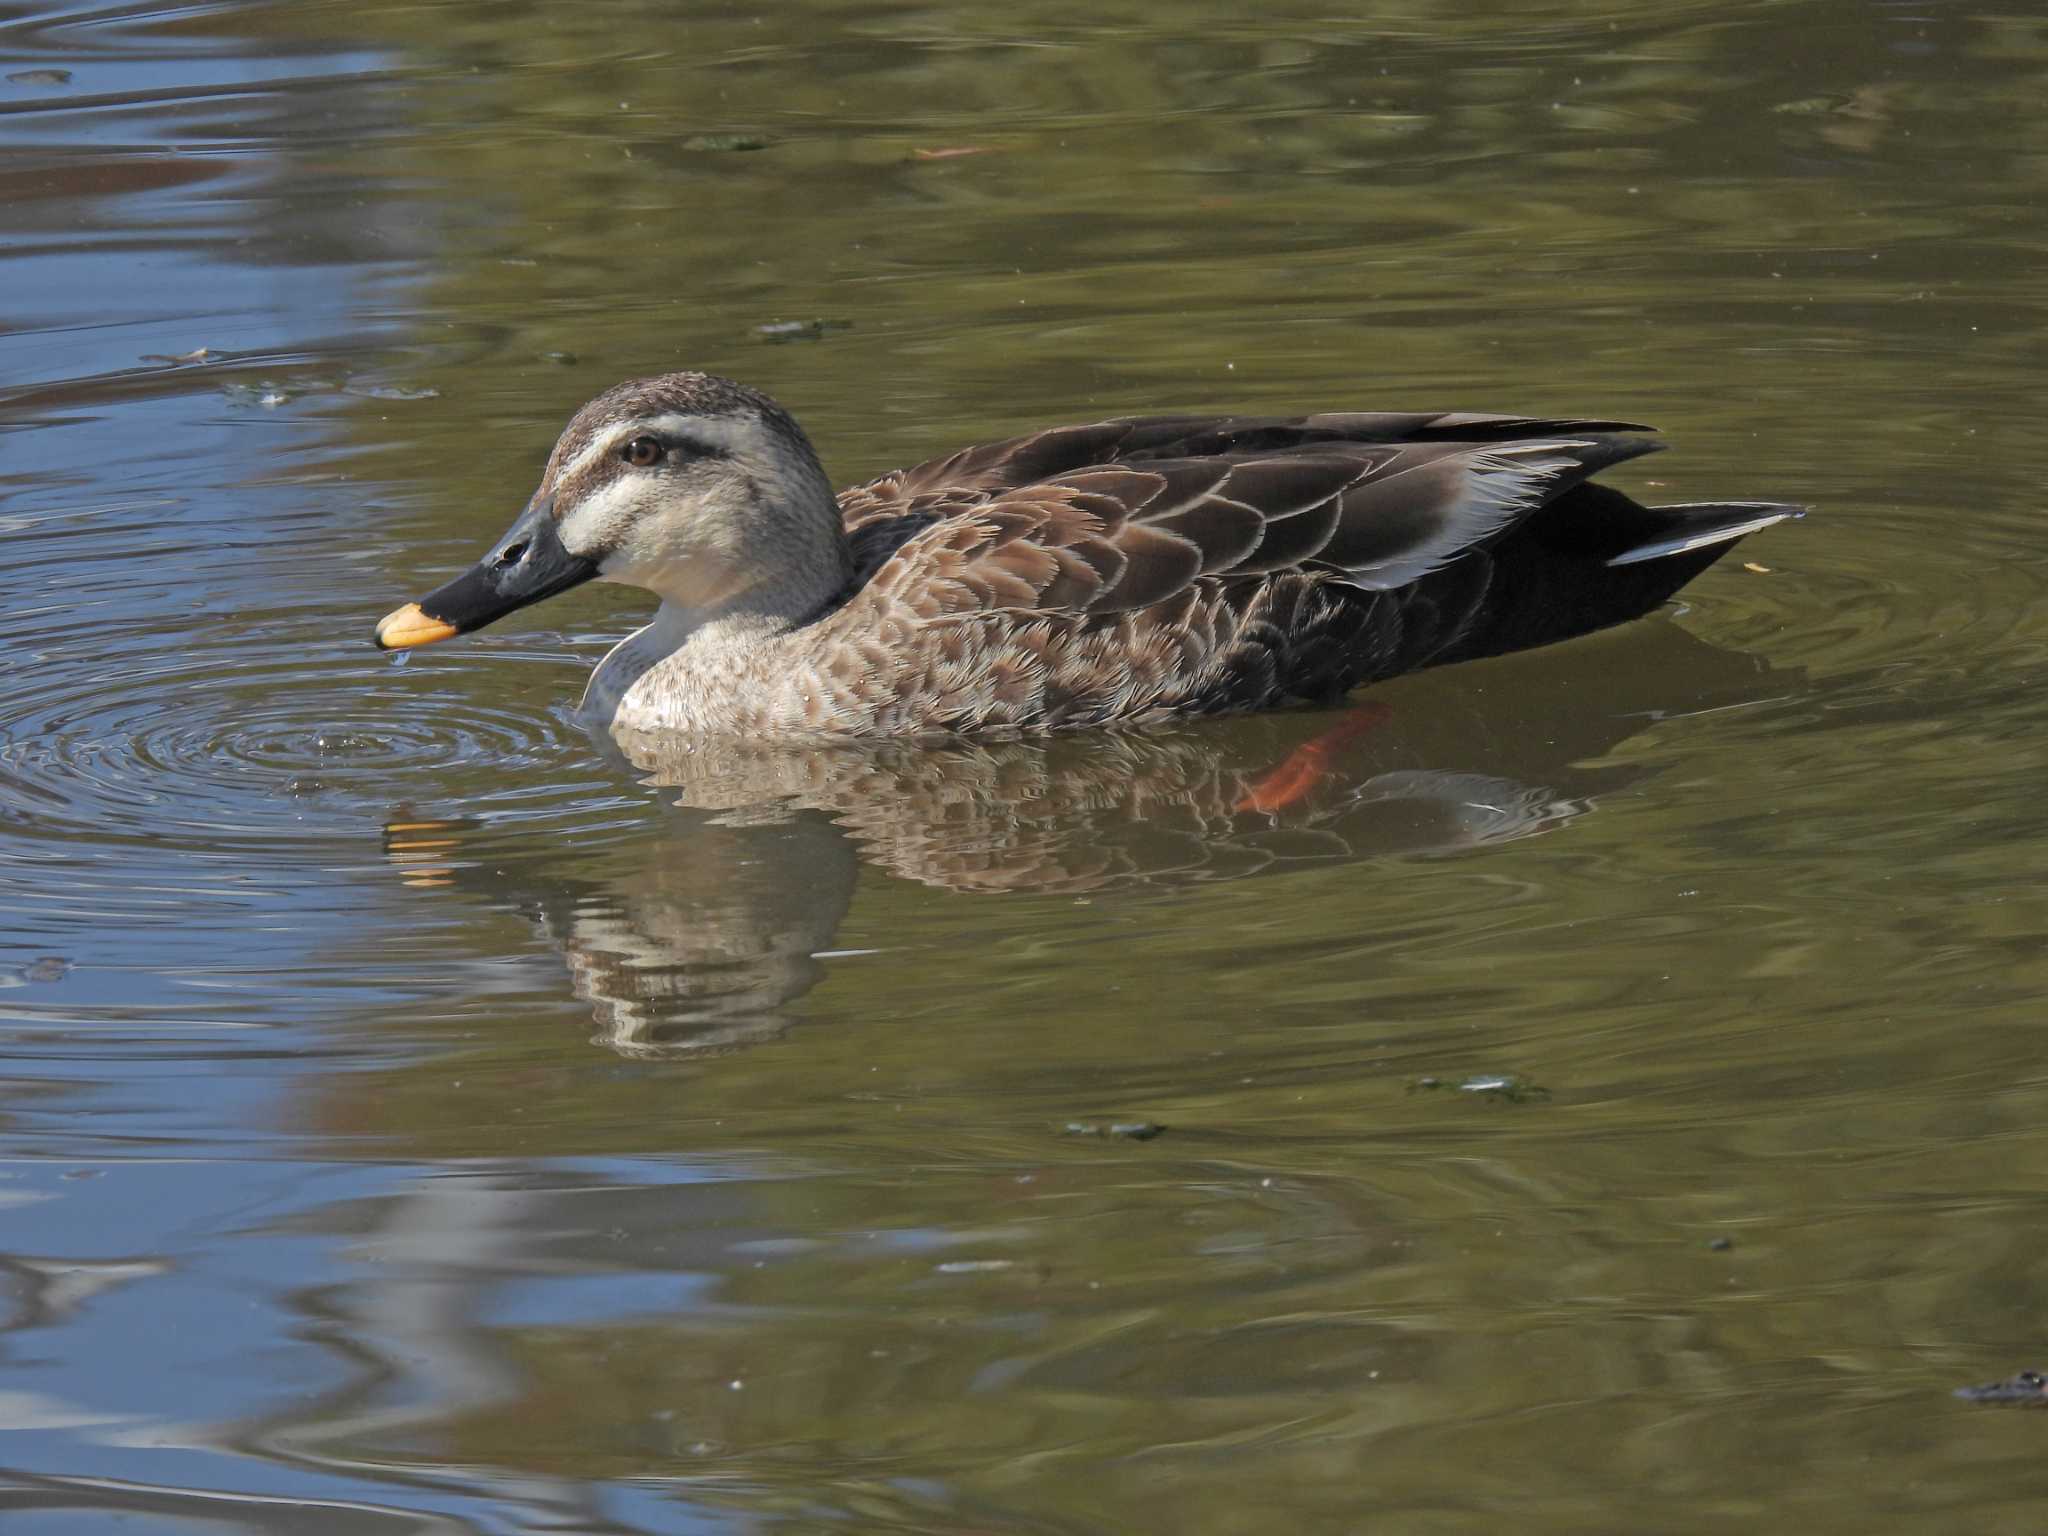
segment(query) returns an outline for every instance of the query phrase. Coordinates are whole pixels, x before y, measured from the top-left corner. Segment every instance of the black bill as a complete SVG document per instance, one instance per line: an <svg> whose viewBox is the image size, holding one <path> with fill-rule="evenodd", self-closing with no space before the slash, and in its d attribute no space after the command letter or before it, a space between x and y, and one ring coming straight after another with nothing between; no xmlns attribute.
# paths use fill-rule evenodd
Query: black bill
<svg viewBox="0 0 2048 1536"><path fill-rule="evenodd" d="M429 595L386 616L376 627L375 642L383 649L400 649L431 643L480 628L516 610L594 578L599 570L595 561L570 554L562 545L550 499L536 498L484 560Z"/></svg>

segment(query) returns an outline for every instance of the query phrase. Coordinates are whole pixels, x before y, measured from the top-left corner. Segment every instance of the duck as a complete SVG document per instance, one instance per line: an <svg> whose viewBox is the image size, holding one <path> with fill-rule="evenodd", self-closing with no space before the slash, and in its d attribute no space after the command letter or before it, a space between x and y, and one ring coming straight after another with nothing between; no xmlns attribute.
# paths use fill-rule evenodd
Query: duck
<svg viewBox="0 0 2048 1536"><path fill-rule="evenodd" d="M1744 538L1805 510L1782 502L1728 501L1646 506L1592 477L1663 446L1646 426L1618 421L1430 411L1123 417L1044 429L960 450L835 493L808 436L785 408L757 388L703 372L676 372L619 383L583 405L560 435L524 511L475 566L377 624L376 645L401 650L464 634L594 578L639 587L660 600L652 620L615 645L593 672L581 707L599 726L691 738L789 739L1022 734L1338 701L1357 688L1403 673L1569 639L1646 615Z"/></svg>

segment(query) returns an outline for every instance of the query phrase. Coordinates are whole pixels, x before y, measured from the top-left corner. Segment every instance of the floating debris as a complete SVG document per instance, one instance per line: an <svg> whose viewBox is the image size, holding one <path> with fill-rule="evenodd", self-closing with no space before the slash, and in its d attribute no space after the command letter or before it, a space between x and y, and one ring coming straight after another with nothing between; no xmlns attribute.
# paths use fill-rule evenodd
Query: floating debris
<svg viewBox="0 0 2048 1536"><path fill-rule="evenodd" d="M26 966L0 971L0 987L52 984L63 980L72 969L72 961L55 955L37 958Z"/></svg>
<svg viewBox="0 0 2048 1536"><path fill-rule="evenodd" d="M756 335L772 343L820 339L829 331L852 329L852 321L819 318L799 321L777 321L757 325L754 329Z"/></svg>
<svg viewBox="0 0 2048 1536"><path fill-rule="evenodd" d="M73 72L67 69L55 68L33 68L10 73L6 77L11 83L55 86L69 84L73 78Z"/></svg>
<svg viewBox="0 0 2048 1536"><path fill-rule="evenodd" d="M1535 1102L1548 1099L1550 1095L1546 1089L1510 1074L1489 1074L1470 1078L1458 1084L1459 1091L1496 1098L1513 1103Z"/></svg>
<svg viewBox="0 0 2048 1536"><path fill-rule="evenodd" d="M273 409L288 403L293 397L292 393L280 386L267 382L252 385L234 382L222 385L222 393L235 404Z"/></svg>
<svg viewBox="0 0 2048 1536"><path fill-rule="evenodd" d="M371 379L304 378L287 385L262 379L253 384L233 381L222 383L221 392L235 404L275 409L303 396L338 394L381 401L414 401L439 398L440 390L426 386L399 384Z"/></svg>
<svg viewBox="0 0 2048 1536"><path fill-rule="evenodd" d="M1773 568L1764 565L1753 561L1745 561L1741 567L1745 570L1756 574L1768 574L1772 573Z"/></svg>
<svg viewBox="0 0 2048 1536"><path fill-rule="evenodd" d="M1846 94L1825 94L1796 99L1775 104L1767 110L1776 115L1817 116L1844 113L1855 105L1855 98Z"/></svg>
<svg viewBox="0 0 2048 1536"><path fill-rule="evenodd" d="M350 383L343 386L343 393L362 398L393 401L411 401L438 398L440 392L432 387L369 383Z"/></svg>
<svg viewBox="0 0 2048 1536"><path fill-rule="evenodd" d="M1733 1239L1726 1236L1716 1236L1708 1241L1706 1245L1710 1251L1719 1252L1731 1251L1734 1246Z"/></svg>
<svg viewBox="0 0 2048 1536"><path fill-rule="evenodd" d="M1453 1084L1434 1076L1426 1076L1415 1079L1409 1085L1409 1092L1438 1090L1453 1086L1459 1091L1514 1103L1546 1101L1551 1096L1548 1090L1511 1074L1479 1074Z"/></svg>
<svg viewBox="0 0 2048 1536"><path fill-rule="evenodd" d="M1146 1121L1101 1123L1074 1121L1066 1124L1063 1131L1064 1135L1149 1141L1164 1133L1169 1128L1161 1123Z"/></svg>
<svg viewBox="0 0 2048 1536"><path fill-rule="evenodd" d="M206 346L200 346L187 353L178 355L158 354L143 354L140 361L170 365L194 364L204 362L213 356L212 349Z"/></svg>
<svg viewBox="0 0 2048 1536"><path fill-rule="evenodd" d="M909 157L912 161L923 162L941 161L993 153L997 152L993 146L972 145L928 148L913 148Z"/></svg>
<svg viewBox="0 0 2048 1536"><path fill-rule="evenodd" d="M2000 1381L1954 1389L1953 1395L1966 1401L2024 1407L2048 1407L2048 1376L2037 1370L2027 1369Z"/></svg>
<svg viewBox="0 0 2048 1536"><path fill-rule="evenodd" d="M935 1266L936 1273L945 1274L960 1274L994 1272L1006 1270L1015 1267L1015 1260L958 1260L942 1262Z"/></svg>
<svg viewBox="0 0 2048 1536"><path fill-rule="evenodd" d="M773 140L764 135L739 132L723 133L702 133L690 135L680 141L680 147L687 151L713 153L740 153L764 150L772 146Z"/></svg>
<svg viewBox="0 0 2048 1536"><path fill-rule="evenodd" d="M561 350L552 350L539 353L537 358L541 361L562 366L574 366L579 360L577 353Z"/></svg>

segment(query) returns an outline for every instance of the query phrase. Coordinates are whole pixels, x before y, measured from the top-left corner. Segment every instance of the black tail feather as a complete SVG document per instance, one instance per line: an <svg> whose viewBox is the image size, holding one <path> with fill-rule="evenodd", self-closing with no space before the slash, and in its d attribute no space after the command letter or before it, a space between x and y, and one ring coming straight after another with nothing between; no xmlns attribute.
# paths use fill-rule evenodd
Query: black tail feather
<svg viewBox="0 0 2048 1536"><path fill-rule="evenodd" d="M1610 487L1586 482L1566 491L1488 550L1468 556L1490 560L1492 577L1470 601L1468 624L1448 646L1427 658L1434 664L1494 655L1581 635L1631 620L1653 610L1733 547L1745 534L1802 513L1804 508L1778 503L1732 502L1646 507Z"/></svg>
<svg viewBox="0 0 2048 1536"><path fill-rule="evenodd" d="M1666 559L1709 547L1724 545L1775 523L1804 515L1805 508L1796 505L1755 501L1663 505L1642 508L1640 543L1607 558L1608 566L1620 566Z"/></svg>

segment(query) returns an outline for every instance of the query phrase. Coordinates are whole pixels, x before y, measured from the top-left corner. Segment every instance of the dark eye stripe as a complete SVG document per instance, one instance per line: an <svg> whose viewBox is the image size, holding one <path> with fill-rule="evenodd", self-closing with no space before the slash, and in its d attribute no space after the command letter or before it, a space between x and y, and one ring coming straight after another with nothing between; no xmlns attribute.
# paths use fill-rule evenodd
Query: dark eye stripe
<svg viewBox="0 0 2048 1536"><path fill-rule="evenodd" d="M730 452L724 445L689 437L671 435L665 438L649 433L638 433L618 446L616 456L625 462L640 467L650 467L658 461L660 455L673 452L684 458L721 459L731 458ZM655 457L636 458L635 451L643 444L651 444L658 451Z"/></svg>

